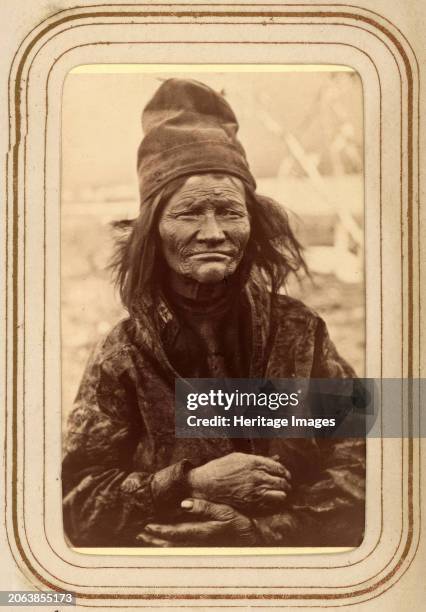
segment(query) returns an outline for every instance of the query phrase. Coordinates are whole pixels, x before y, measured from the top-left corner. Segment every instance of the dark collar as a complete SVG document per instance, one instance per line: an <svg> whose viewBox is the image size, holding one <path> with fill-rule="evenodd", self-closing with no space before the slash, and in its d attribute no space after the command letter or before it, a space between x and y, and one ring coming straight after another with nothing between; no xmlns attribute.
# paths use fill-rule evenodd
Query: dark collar
<svg viewBox="0 0 426 612"><path fill-rule="evenodd" d="M144 350L148 350L157 360L173 374L174 378L181 378L174 369L167 358L164 348L164 343L173 339L180 329L180 322L160 290L157 289L150 294L137 294L132 307L132 316L136 325L136 341ZM253 270L241 293L241 298L246 300L250 313L252 345L249 378L262 378L265 367L265 362L270 331L271 295L260 273Z"/></svg>

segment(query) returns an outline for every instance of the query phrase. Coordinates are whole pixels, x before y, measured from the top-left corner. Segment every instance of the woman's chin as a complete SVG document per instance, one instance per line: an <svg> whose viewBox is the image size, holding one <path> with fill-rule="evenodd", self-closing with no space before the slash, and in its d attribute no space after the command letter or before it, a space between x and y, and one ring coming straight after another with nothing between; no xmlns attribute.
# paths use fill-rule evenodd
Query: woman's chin
<svg viewBox="0 0 426 612"><path fill-rule="evenodd" d="M206 262L199 266L192 274L192 278L198 282L203 283L209 284L221 282L223 280L232 273L229 269L229 267L219 262Z"/></svg>

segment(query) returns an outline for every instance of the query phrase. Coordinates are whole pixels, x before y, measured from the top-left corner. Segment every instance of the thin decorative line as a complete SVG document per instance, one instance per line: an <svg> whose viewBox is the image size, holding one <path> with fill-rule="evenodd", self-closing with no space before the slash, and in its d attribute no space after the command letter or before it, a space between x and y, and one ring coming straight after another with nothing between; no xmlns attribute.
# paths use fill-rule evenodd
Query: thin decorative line
<svg viewBox="0 0 426 612"><path fill-rule="evenodd" d="M275 567L267 566L261 566L257 567L249 566L244 566L245 569L313 569L310 567L299 567L301 566L293 567L279 566ZM89 46L92 44L106 44L101 42L94 43L87 43L83 45L79 45L75 47L69 49L56 59L49 72L49 75L54 66L57 61L68 52L76 48L87 46ZM383 522L381 528L379 539L375 546L366 557L350 565L351 567L363 561L370 556L377 546L380 541L383 528ZM391 558L388 562L387 565L383 567L381 571L383 571L392 560L395 556L402 539L402 531L401 533L399 542L395 551ZM214 566L197 566L197 569L201 568L206 569L216 569L231 568L231 566L216 567ZM164 566L157 569L182 569L182 567L185 567L185 569L191 569L191 566L183 566L177 567L170 566L164 567ZM155 569L155 566L132 566L132 569ZM50 544L46 533L46 539L52 551L60 558L65 561ZM346 43L317 43L320 44L341 44L346 46L353 47L354 46ZM72 563L68 561L66 561L69 565L77 567L84 568L88 566L80 566ZM114 566L97 566L97 569L101 568L114 568ZM345 588L348 586L355 586L362 583L358 583L355 585L346 585L340 586L337 588ZM355 48L369 57L370 61L372 61L370 56L366 53L356 47ZM380 78L376 67L375 66L376 71L379 81L379 87L381 90L380 83ZM316 566L317 569L330 569L327 566L321 567ZM381 507L381 515L383 521L383 510ZM169 44L176 41L165 41ZM374 578L377 574L368 578L370 579ZM234 588L249 588L247 587L240 587L238 586ZM346 566L333 566L337 568ZM228 43L229 44L235 44L235 40L234 42ZM127 43L115 43L118 44L129 44ZM309 588L319 588L317 587L306 587ZM300 588L298 587L288 587L291 588ZM340 25L346 25L344 24L337 24ZM86 24L82 24L83 27ZM276 44L281 44L279 43L273 43ZM374 62L372 62L374 67ZM234 567L233 569L238 569ZM194 41L198 43L198 41Z"/></svg>

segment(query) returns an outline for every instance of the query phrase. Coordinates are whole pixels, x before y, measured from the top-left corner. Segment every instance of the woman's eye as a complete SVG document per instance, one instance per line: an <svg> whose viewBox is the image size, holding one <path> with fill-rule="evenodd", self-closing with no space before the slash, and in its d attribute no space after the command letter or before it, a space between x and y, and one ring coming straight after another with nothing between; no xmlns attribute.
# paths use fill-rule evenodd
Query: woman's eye
<svg viewBox="0 0 426 612"><path fill-rule="evenodd" d="M219 215L222 216L229 218L239 218L240 216L240 214L235 211L231 210L228 210L224 209L224 210L219 212Z"/></svg>
<svg viewBox="0 0 426 612"><path fill-rule="evenodd" d="M186 213L181 213L177 215L177 218L183 220L189 220L197 218L197 216L198 216L196 212L184 212Z"/></svg>

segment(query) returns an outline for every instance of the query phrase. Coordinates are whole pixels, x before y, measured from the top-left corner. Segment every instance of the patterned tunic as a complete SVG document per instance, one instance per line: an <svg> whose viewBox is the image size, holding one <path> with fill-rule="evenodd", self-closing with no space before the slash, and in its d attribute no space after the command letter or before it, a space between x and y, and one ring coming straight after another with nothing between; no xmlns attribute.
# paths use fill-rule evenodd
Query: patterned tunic
<svg viewBox="0 0 426 612"><path fill-rule="evenodd" d="M177 519L180 501L188 495L187 470L237 450L267 456L277 455L292 474L292 490L281 510L269 515L259 515L247 510L256 528L260 546L358 546L362 540L364 527L365 458L365 440L358 438L336 439L298 439L280 438L239 441L226 438L214 439L179 439L174 436L174 379L180 376L168 357L181 328L180 322L159 294L155 301L139 296L132 316L120 322L94 350L86 368L68 423L62 474L64 527L70 542L76 546L142 546L135 539L148 522L172 522ZM250 338L251 352L248 374L249 378L330 378L353 377L354 371L338 354L328 335L324 321L302 303L284 295L272 296L253 277L242 292L238 307Z"/></svg>

